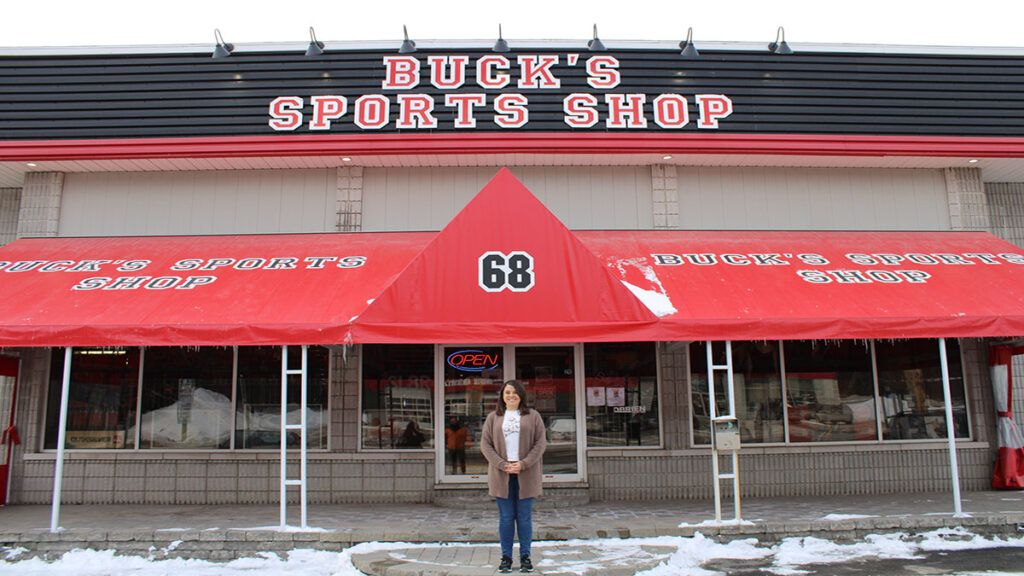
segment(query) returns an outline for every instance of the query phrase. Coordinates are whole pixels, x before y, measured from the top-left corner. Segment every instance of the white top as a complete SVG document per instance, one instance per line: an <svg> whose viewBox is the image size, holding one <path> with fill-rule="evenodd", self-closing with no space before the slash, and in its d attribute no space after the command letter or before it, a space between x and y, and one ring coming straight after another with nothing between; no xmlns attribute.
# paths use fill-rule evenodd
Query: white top
<svg viewBox="0 0 1024 576"><path fill-rule="evenodd" d="M515 462L519 460L519 452L521 417L519 410L506 410L502 425L502 430L506 446L508 461Z"/></svg>

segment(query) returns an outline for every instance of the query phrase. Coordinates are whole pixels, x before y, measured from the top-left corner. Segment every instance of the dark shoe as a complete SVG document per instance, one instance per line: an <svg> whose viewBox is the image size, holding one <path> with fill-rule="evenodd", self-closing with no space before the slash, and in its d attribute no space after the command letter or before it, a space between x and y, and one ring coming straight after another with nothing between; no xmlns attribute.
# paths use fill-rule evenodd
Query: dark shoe
<svg viewBox="0 0 1024 576"><path fill-rule="evenodd" d="M522 555L520 562L520 572L524 573L533 572L533 567L531 559L529 555Z"/></svg>
<svg viewBox="0 0 1024 576"><path fill-rule="evenodd" d="M512 570L512 558L507 556L503 556L500 563L498 568L498 572L503 573L510 573Z"/></svg>

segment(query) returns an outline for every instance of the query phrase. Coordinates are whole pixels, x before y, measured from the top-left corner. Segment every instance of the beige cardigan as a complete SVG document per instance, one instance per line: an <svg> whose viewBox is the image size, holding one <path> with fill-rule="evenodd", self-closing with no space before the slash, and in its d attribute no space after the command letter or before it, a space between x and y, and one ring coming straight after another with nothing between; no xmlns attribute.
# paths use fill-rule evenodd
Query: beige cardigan
<svg viewBox="0 0 1024 576"><path fill-rule="evenodd" d="M532 408L529 413L522 416L520 430L519 457L523 468L519 475L520 499L532 498L540 495L542 491L542 457L546 447L546 430L540 414ZM488 462L488 487L490 496L500 498L508 498L508 485L509 475L503 468L508 463L506 447L502 428L503 417L492 411L486 419L482 431L481 451Z"/></svg>

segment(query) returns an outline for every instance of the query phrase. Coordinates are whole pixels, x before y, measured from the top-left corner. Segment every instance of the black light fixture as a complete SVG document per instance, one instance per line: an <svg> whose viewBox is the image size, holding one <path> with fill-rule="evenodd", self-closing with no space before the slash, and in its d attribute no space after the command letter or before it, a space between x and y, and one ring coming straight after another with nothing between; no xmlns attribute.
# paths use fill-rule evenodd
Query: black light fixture
<svg viewBox="0 0 1024 576"><path fill-rule="evenodd" d="M416 52L416 43L409 38L405 24L403 26L404 39L399 49L399 54L406 54Z"/></svg>
<svg viewBox="0 0 1024 576"><path fill-rule="evenodd" d="M784 28L779 25L777 32L777 36L774 42L769 43L768 48L771 53L782 55L788 55L793 54L793 51L785 41Z"/></svg>
<svg viewBox="0 0 1024 576"><path fill-rule="evenodd" d="M681 55L685 58L690 59L697 58L699 54L692 41L692 34L693 30L691 26L688 30L686 39L678 44L681 49Z"/></svg>
<svg viewBox="0 0 1024 576"><path fill-rule="evenodd" d="M505 52L509 52L510 48L506 40L504 40L502 33L501 24L499 24L499 36L491 51L500 53Z"/></svg>
<svg viewBox="0 0 1024 576"><path fill-rule="evenodd" d="M587 46L589 51L606 51L607 49L599 38L596 24L594 24L593 29L593 38L587 42Z"/></svg>
<svg viewBox="0 0 1024 576"><path fill-rule="evenodd" d="M309 30L311 39L308 47L305 53L305 56L310 57L314 57L322 55L324 51L325 45L324 43L317 40L315 33L314 28L310 26Z"/></svg>
<svg viewBox="0 0 1024 576"><path fill-rule="evenodd" d="M224 42L223 37L219 29L215 29L215 40L216 44L212 56L214 58L221 58L228 57L234 49L234 44Z"/></svg>

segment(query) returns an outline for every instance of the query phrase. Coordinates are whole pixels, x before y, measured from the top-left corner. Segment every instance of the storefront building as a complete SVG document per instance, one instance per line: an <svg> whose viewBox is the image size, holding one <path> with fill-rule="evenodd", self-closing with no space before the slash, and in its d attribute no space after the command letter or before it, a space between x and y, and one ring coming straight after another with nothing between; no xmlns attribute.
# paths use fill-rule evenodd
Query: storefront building
<svg viewBox="0 0 1024 576"><path fill-rule="evenodd" d="M62 388L68 373L61 499L66 503L278 503L282 433L290 455L287 478L299 476L298 450L304 437L308 502L454 502L484 493L486 470L479 448L480 427L503 380L522 378L547 425L546 497L567 502L711 497L710 419L730 406L721 384L709 398L708 361L731 366L743 496L816 495L950 490L947 430L955 430L960 486L973 491L991 487L1000 444L989 356L1024 331L1024 51L807 45L782 55L761 44L707 44L692 58L671 42L615 44L593 51L583 42L516 42L504 53L485 43L421 43L410 51L385 43L326 43L321 54L305 55L306 45L241 46L216 59L205 46L0 51L0 244L0 416L4 494L8 503L51 503L61 425ZM948 426L940 343L944 343L952 421Z"/></svg>

